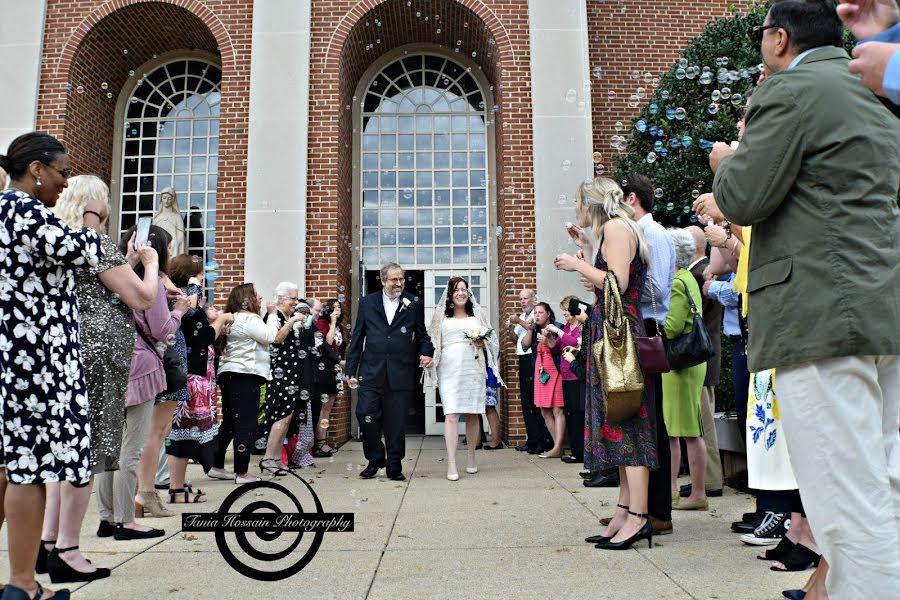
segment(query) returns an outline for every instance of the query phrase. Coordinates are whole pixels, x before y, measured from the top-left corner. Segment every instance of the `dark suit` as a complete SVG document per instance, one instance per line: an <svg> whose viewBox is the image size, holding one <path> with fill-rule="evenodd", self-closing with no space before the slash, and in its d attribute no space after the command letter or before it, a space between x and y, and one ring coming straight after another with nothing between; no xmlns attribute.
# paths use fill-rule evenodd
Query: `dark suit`
<svg viewBox="0 0 900 600"><path fill-rule="evenodd" d="M399 305L391 323L388 323L383 304L383 290L363 297L358 307L346 360L346 374L358 378L359 384L356 414L363 432L363 445L365 456L370 463L385 464L389 475L400 473L405 452L405 421L408 404L416 388L416 379L420 356L433 356L434 348L425 326L423 301L405 291L397 301ZM380 440L384 432L385 444Z"/></svg>

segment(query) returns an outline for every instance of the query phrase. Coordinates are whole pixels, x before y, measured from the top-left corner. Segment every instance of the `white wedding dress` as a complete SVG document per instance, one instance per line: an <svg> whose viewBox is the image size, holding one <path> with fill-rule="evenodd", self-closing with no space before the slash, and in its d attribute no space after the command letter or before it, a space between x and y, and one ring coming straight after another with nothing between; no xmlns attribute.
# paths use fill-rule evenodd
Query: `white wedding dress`
<svg viewBox="0 0 900 600"><path fill-rule="evenodd" d="M462 413L485 414L486 384L486 372L484 366L484 353L473 346L472 342L465 337L465 329L481 326L481 322L476 317L468 317L464 319L444 318L441 323L441 357L437 369L438 386L444 414Z"/></svg>

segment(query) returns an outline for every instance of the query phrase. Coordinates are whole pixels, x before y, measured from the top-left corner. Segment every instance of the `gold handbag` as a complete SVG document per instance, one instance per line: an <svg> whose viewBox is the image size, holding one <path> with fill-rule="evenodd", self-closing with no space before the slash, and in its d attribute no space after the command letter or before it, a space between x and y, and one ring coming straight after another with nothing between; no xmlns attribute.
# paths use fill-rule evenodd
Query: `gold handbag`
<svg viewBox="0 0 900 600"><path fill-rule="evenodd" d="M606 422L619 422L634 416L640 408L644 384L635 343L628 320L625 316L616 278L612 271L608 271L604 284L604 296L605 318L603 324L603 338L592 345L592 353L603 388L606 408Z"/></svg>

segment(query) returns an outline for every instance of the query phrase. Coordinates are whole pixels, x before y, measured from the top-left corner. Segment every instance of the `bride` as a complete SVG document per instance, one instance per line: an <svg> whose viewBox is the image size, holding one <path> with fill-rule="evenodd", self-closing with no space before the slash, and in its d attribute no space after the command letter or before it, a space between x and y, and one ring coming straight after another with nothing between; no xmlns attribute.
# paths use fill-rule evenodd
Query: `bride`
<svg viewBox="0 0 900 600"><path fill-rule="evenodd" d="M473 474L478 472L475 453L480 435L480 423L478 415L485 415L486 382L488 365L496 375L499 371L496 364L499 346L496 336L491 336L486 340L470 341L465 332L477 327L490 327L486 314L473 298L465 278L452 277L437 306L432 320L430 332L435 348L434 360L428 371L428 378L433 382L435 374L445 417L444 435L448 454L447 480L454 481L459 479L456 464L456 452L458 440L458 424L461 413L466 415L467 461L466 473Z"/></svg>

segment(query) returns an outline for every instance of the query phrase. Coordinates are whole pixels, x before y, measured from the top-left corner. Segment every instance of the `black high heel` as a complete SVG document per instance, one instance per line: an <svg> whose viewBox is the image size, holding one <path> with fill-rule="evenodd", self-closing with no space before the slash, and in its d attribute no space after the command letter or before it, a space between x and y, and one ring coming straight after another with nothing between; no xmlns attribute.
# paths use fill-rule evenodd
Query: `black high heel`
<svg viewBox="0 0 900 600"><path fill-rule="evenodd" d="M637 517L646 519L644 524L637 533L626 539L620 542L613 542L611 538L607 541L596 544L595 547L599 549L616 550L627 550L636 542L644 539L648 539L648 548L652 548L652 539L653 531L648 514L636 513L628 510L628 513Z"/></svg>
<svg viewBox="0 0 900 600"><path fill-rule="evenodd" d="M276 459L261 459L259 463L259 468L261 472L266 473L268 472L272 477L279 477L287 474L288 470L284 468L280 460ZM278 467L267 466L266 463L276 463Z"/></svg>
<svg viewBox="0 0 900 600"><path fill-rule="evenodd" d="M612 538L610 536L598 535L590 536L585 538L586 543L594 544L603 543L608 541ZM630 507L621 504L617 504L617 507L628 511Z"/></svg>
<svg viewBox="0 0 900 600"><path fill-rule="evenodd" d="M322 448L328 443L325 439L321 439L316 442L313 446L312 451L312 456L315 458L331 457L334 453L330 450L327 451Z"/></svg>
<svg viewBox="0 0 900 600"><path fill-rule="evenodd" d="M802 544L796 544L784 555L780 559L776 559L786 568L782 569L771 566L770 570L778 572L793 572L806 570L817 566L822 557Z"/></svg>
<svg viewBox="0 0 900 600"><path fill-rule="evenodd" d="M53 583L71 582L75 583L80 582L88 582L109 577L111 572L109 568L96 568L96 571L86 573L78 571L73 568L61 558L60 553L79 549L78 545L70 548L55 548L51 551L47 560L47 571Z"/></svg>
<svg viewBox="0 0 900 600"><path fill-rule="evenodd" d="M3 596L4 600L40 600L45 592L40 583L37 583L37 590L34 596L29 596L26 591L10 584L6 584L3 588ZM53 599L60 600L70 600L70 591L66 589L54 591Z"/></svg>
<svg viewBox="0 0 900 600"><path fill-rule="evenodd" d="M55 544L57 540L41 540L36 561L35 571L39 574L47 574L47 560L51 551L48 551L43 544Z"/></svg>

